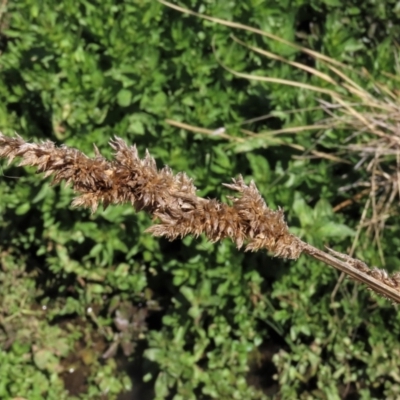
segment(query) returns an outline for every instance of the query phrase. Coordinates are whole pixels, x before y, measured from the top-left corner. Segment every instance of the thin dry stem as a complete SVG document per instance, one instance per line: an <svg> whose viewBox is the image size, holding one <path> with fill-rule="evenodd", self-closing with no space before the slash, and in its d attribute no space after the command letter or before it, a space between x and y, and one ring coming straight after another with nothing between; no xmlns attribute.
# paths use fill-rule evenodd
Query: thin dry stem
<svg viewBox="0 0 400 400"><path fill-rule="evenodd" d="M370 269L361 261L331 250L327 253L313 247L290 233L281 209L274 211L270 209L262 198L254 182L246 185L241 176L224 185L239 194L230 198L232 206L213 199L205 199L197 196L192 180L184 173L173 174L170 168L166 167L158 170L154 159L147 152L144 158L140 159L135 146L127 146L123 140L117 137L109 143L114 151L114 159L110 161L105 159L95 146L95 158L90 158L78 150L64 146L56 147L53 142L47 141L37 144L25 142L20 136L8 137L0 133L0 157L8 159L9 164L16 157L21 158L20 166L34 166L47 177L53 174L53 183L65 182L72 185L73 190L80 195L73 201L73 205L88 207L95 211L101 202L105 208L110 204L131 203L136 209L148 212L158 222L146 230L156 236L163 236L171 240L188 235L198 236L203 233L212 242L230 237L240 249L245 243L247 252L267 248L274 256L290 259L297 259L301 253L307 254L345 273L352 278L366 284L370 289L400 304L400 272L389 276L385 270Z"/></svg>

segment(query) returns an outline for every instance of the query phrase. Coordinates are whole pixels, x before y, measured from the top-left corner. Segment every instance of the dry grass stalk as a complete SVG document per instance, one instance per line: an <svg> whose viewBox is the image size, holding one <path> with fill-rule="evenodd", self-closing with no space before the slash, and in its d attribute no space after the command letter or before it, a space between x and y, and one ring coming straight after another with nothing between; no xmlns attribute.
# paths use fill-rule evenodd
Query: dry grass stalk
<svg viewBox="0 0 400 400"><path fill-rule="evenodd" d="M281 209L274 211L268 207L258 191L254 182L246 185L241 176L225 186L237 192L238 196L230 197L232 205L225 204L217 200L200 198L196 194L196 189L191 180L185 173L173 174L170 168L166 167L158 170L154 159L147 153L143 159L139 158L136 146L128 146L121 138L115 138L110 144L114 151L114 159L110 161L105 159L95 146L95 158L90 158L78 150L64 146L56 147L53 142L47 141L37 144L25 142L20 136L8 137L0 133L0 157L6 158L10 164L17 157L22 159L18 166L34 166L47 177L53 175L53 184L63 181L70 185L79 196L73 201L73 205L88 207L94 212L101 202L105 208L110 204L132 203L136 210L146 211L158 222L146 230L156 236L163 236L171 240L188 235L198 236L203 233L212 242L230 237L240 249L244 244L246 250L254 251L267 248L274 256L296 260L302 252L336 268L356 280L363 282L371 289L395 302L400 303L400 272L390 276L383 270L371 269L358 260L331 250L327 253L311 246L290 233Z"/></svg>

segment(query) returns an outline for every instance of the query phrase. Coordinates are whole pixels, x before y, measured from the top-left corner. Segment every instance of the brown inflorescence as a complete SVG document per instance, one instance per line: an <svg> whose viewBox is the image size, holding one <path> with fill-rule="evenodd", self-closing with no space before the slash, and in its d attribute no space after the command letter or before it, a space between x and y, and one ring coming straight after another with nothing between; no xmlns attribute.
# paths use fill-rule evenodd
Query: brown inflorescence
<svg viewBox="0 0 400 400"><path fill-rule="evenodd" d="M0 157L6 157L10 162L17 157L22 158L19 166L36 166L39 172L44 172L46 177L52 175L54 185L63 181L72 185L73 190L80 195L73 202L74 206L89 207L94 213L101 202L105 208L110 204L132 203L136 210L146 211L159 222L146 230L156 236L163 236L171 240L188 235L198 236L203 233L212 242L231 237L239 249L246 243L246 250L255 251L264 248L276 256L293 259L298 258L303 248L303 242L289 232L282 210L271 210L261 196L254 182L246 185L241 175L225 186L236 191L238 195L230 198L232 206L213 199L204 199L196 195L196 188L189 177L184 173L173 174L169 166L158 170L155 161L148 152L142 160L135 146L129 146L117 136L110 144L114 151L114 159L110 161L106 160L95 146L95 158L90 158L78 150L64 146L58 147L48 140L39 144L27 143L20 136L10 137L0 134Z"/></svg>
<svg viewBox="0 0 400 400"><path fill-rule="evenodd" d="M53 183L65 182L72 185L73 190L80 195L73 201L73 205L88 207L94 212L102 202L104 208L111 204L131 203L136 209L148 212L157 222L146 230L156 236L163 236L171 240L188 235L198 236L203 233L212 242L231 237L239 249L245 244L245 249L253 251L266 249L276 256L295 260L303 253L334 267L354 279L364 283L375 292L395 302L400 304L400 273L388 274L385 270L371 269L362 261L330 249L324 252L302 241L290 233L281 209L274 211L267 206L253 181L247 185L241 176L224 185L238 194L229 198L232 204L226 204L214 199L204 199L196 195L196 188L189 177L184 173L174 174L168 166L158 170L155 161L148 153L141 159L135 146L129 146L121 139L117 137L109 143L114 151L113 161L106 160L95 146L95 158L90 158L78 150L64 146L56 147L50 140L39 144L27 143L20 137L7 137L0 133L0 157L7 158L10 162L17 157L22 158L20 166L28 165L37 167L38 172L44 172L45 176L53 175Z"/></svg>

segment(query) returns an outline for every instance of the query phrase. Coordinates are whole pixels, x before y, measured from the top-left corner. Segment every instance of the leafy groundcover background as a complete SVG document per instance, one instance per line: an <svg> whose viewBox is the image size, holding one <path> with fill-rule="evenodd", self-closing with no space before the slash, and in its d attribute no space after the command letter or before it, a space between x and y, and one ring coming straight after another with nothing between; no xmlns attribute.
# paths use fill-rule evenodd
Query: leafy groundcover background
<svg viewBox="0 0 400 400"><path fill-rule="evenodd" d="M304 257L293 263L274 259L263 253L243 254L228 241L212 245L201 239L186 238L171 243L142 234L151 221L128 206L112 207L92 215L86 210L70 208L72 193L67 187L53 187L30 170L4 166L0 182L0 255L0 398L55 399L237 399L395 399L400 396L399 351L399 324L397 308L347 280L338 285L339 273ZM194 180L201 196L227 198L221 183L240 173L248 180L254 179L271 207L283 206L292 230L316 246L327 244L345 252L351 245L363 205L359 203L335 213L332 208L344 199L339 189L364 173L324 159L313 159L282 143L259 141L237 146L220 138L193 133L164 123L167 118L210 129L228 127L230 135L237 136L242 122L274 112L273 118L248 123L245 128L258 131L310 124L323 117L322 110L285 112L319 105L315 94L300 89L252 82L232 76L217 60L238 71L312 83L313 77L291 67L250 52L232 41L231 29L175 12L156 1L10 0L1 2L0 129L7 134L17 133L32 140L48 139L76 147L93 156L93 142L107 155L111 154L107 142L114 134L138 146L142 154L147 147L160 165L168 164L175 171L186 171ZM273 1L269 0L209 1L185 1L184 6L210 15L251 25L311 48L377 76L381 71L395 72L400 9L396 1ZM339 129L317 138L313 132L282 136L284 142L333 152L349 135ZM396 217L391 218L381 240L388 270L399 269L399 230ZM241 39L297 61L312 65L314 61L286 46L243 32L234 33ZM356 254L372 265L382 264L374 241L362 232Z"/></svg>

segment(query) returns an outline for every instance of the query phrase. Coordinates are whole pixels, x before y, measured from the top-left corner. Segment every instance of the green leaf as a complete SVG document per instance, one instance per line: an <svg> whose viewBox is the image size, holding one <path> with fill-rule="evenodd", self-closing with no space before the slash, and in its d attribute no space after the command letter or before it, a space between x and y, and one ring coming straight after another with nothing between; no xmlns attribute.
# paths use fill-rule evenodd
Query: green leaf
<svg viewBox="0 0 400 400"><path fill-rule="evenodd" d="M31 204L29 203L24 203L22 204L16 208L15 213L17 215L25 215L31 208Z"/></svg>
<svg viewBox="0 0 400 400"><path fill-rule="evenodd" d="M347 226L343 224L340 224L332 222L327 222L322 226L318 227L315 231L315 234L321 237L321 238L325 238L334 237L343 238L351 236L355 236L355 231Z"/></svg>
<svg viewBox="0 0 400 400"><path fill-rule="evenodd" d="M297 217L299 218L300 222L302 228L308 227L313 225L314 221L313 210L306 203L299 193L296 193L296 197L294 202L293 205L293 209Z"/></svg>
<svg viewBox="0 0 400 400"><path fill-rule="evenodd" d="M256 181L267 182L269 181L271 172L270 171L270 167L267 159L263 156L250 153L247 153L246 156L250 163L252 170L253 170L254 178Z"/></svg>
<svg viewBox="0 0 400 400"><path fill-rule="evenodd" d="M157 399L163 399L167 397L169 393L168 381L168 377L166 372L160 372L156 380L155 385L155 393L157 397Z"/></svg>
<svg viewBox="0 0 400 400"><path fill-rule="evenodd" d="M122 89L118 92L117 96L117 100L118 104L122 107L126 107L130 105L131 103L132 96L132 92L130 90L126 89Z"/></svg>
<svg viewBox="0 0 400 400"><path fill-rule="evenodd" d="M59 360L50 350L42 349L35 352L33 358L35 363L38 368L42 370L46 370L50 372L56 371L59 367Z"/></svg>

